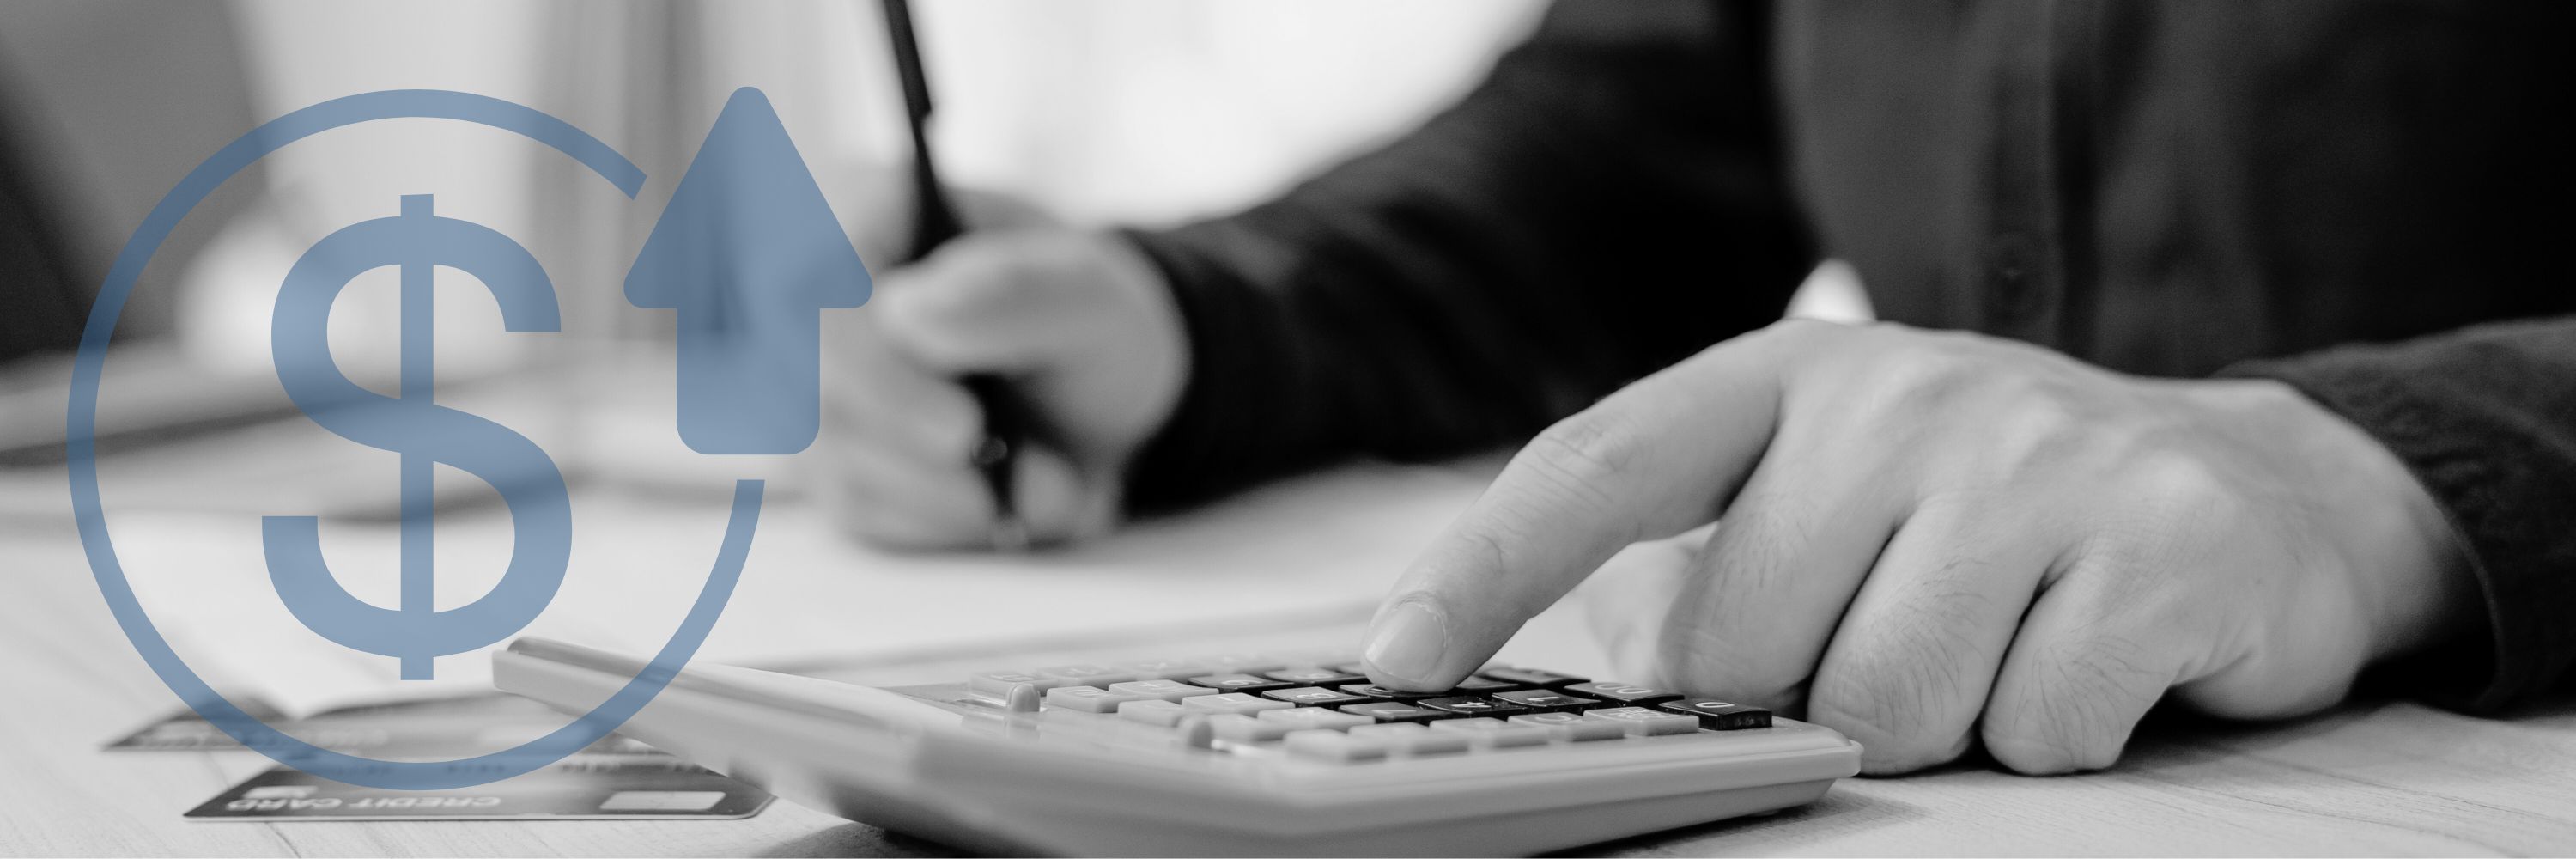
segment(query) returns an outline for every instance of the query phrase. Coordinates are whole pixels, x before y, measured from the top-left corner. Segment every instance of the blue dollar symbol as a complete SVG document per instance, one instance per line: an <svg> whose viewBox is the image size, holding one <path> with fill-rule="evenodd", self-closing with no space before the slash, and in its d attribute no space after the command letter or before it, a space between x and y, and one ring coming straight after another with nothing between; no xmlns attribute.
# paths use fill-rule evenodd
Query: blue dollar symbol
<svg viewBox="0 0 2576 859"><path fill-rule="evenodd" d="M321 555L316 516L270 516L263 519L264 545L273 586L296 618L319 635L353 649L398 658L403 679L430 679L434 657L482 648L518 631L542 612L561 586L571 547L569 496L561 473L542 449L506 426L434 403L433 267L456 268L479 279L498 301L507 331L560 331L559 310L552 284L534 257L510 238L477 224L433 215L431 195L402 196L400 215L353 224L322 239L288 271L273 313L272 348L281 382L293 403L324 429L361 444L399 454L402 527L399 608L382 608L354 597L333 578ZM432 472L439 462L462 469L498 489L512 517L515 540L505 576L488 593L470 604L439 612L434 605ZM360 273L384 266L399 266L401 278L401 385L399 399L359 387L338 370L329 353L328 319L335 297Z"/></svg>

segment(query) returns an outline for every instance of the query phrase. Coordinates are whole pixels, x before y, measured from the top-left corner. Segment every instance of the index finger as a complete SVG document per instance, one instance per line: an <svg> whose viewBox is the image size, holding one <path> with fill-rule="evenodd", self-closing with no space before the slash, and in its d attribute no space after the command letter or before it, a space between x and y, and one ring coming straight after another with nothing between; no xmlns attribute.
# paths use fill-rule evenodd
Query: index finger
<svg viewBox="0 0 2576 859"><path fill-rule="evenodd" d="M1663 538L1709 521L1759 460L1777 421L1787 345L1767 332L1730 340L1628 387L1543 432L1513 458L1496 480L1408 569L1374 619L1364 656L1373 681L1401 688L1447 689L1488 658L1529 618L1552 604L1620 549L1638 541Z"/></svg>

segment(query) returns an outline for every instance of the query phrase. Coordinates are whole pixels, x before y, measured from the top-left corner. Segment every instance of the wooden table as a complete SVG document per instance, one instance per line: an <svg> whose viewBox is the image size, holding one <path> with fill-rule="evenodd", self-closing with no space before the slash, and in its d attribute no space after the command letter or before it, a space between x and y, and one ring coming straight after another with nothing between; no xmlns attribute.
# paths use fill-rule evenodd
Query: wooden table
<svg viewBox="0 0 2576 859"><path fill-rule="evenodd" d="M1817 805L1768 818L1719 824L1601 846L1594 851L1619 855L1815 854L2459 854L2576 852L2576 703L2558 702L2506 721L2468 718L2407 703L2372 702L2296 723L2255 727L2172 721L2150 726L2116 770L2036 780L1969 765L1903 779L1847 780ZM948 849L781 803L751 820L724 822L393 823L191 823L179 813L268 764L250 753L105 754L98 744L174 707L174 701L117 631L90 578L69 518L28 511L0 514L0 566L8 591L0 605L0 756L0 855L926 855Z"/></svg>

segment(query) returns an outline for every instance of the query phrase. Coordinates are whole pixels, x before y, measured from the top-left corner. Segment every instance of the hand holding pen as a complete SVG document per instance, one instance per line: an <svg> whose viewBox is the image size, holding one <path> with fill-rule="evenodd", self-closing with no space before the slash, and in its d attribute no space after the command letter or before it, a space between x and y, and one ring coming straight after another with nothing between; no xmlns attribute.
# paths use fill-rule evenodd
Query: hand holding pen
<svg viewBox="0 0 2576 859"><path fill-rule="evenodd" d="M913 159L910 188L914 208L911 263L879 271L879 288L868 309L869 326L836 346L848 357L832 394L838 430L831 442L845 528L871 543L905 549L1016 548L1093 536L1115 523L1126 464L1171 414L1186 371L1186 344L1168 290L1150 263L1122 238L1095 231L1007 224L965 235L955 198L940 181L932 158ZM906 3L884 0L918 154L926 155L929 99Z"/></svg>

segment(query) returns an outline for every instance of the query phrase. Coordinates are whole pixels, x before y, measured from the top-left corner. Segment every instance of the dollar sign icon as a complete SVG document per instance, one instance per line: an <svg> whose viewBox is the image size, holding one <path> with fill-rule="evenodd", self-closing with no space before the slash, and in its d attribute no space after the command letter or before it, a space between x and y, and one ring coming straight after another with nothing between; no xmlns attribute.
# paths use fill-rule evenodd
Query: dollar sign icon
<svg viewBox="0 0 2576 859"><path fill-rule="evenodd" d="M356 598L337 582L322 559L316 516L268 516L263 519L263 541L272 583L290 612L315 633L351 649L398 658L403 679L431 679L434 658L485 647L521 629L542 612L560 588L571 550L570 500L562 474L541 447L503 425L434 402L433 269L442 265L475 276L497 299L507 331L560 331L559 307L550 280L531 254L507 236L477 224L433 215L430 195L403 195L399 215L352 224L322 239L289 269L272 315L272 352L287 396L318 425L353 442L400 454L400 587L398 608L384 608ZM433 562L433 470L441 462L493 485L511 514L514 541L505 576L472 604L437 611ZM335 297L360 273L387 266L400 267L400 396L390 398L357 385L338 369L329 353L328 320Z"/></svg>

